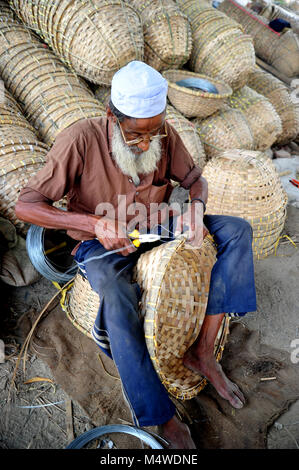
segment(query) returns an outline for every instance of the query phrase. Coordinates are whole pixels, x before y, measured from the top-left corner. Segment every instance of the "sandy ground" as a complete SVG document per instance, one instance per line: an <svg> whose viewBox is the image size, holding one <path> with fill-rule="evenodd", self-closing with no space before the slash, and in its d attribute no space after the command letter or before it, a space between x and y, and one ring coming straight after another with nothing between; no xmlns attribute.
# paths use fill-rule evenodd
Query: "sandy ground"
<svg viewBox="0 0 299 470"><path fill-rule="evenodd" d="M14 288L2 285L2 305L0 322L1 336L6 345L6 360L0 366L0 449L64 449L71 439L92 428L93 424L76 402L71 401L59 384L45 381L28 384L24 383L28 378L37 377L53 379L51 372L44 362L32 352L28 355L26 363L26 376L23 372L23 362L18 366L15 384L12 390L13 400L8 400L10 386L20 348L18 342L19 338L14 336L13 328L22 315L32 309L40 311L48 301L56 292L56 288L47 279L42 279L33 285L22 288ZM249 314L240 320L252 330L258 330L261 342L289 352L291 361L292 341L298 339L299 348L299 251L286 238L281 241L276 255L255 262L256 283L258 299L258 312ZM279 417L269 430L267 443L268 449L294 449L299 447L299 400L291 405L288 411ZM288 235L295 241L299 242L299 209L289 206L287 220L284 233ZM73 433L67 425L67 418L70 405L72 410ZM25 408L31 406L42 405L46 403L56 403L48 407ZM106 443L100 440L96 445L103 445Z"/></svg>

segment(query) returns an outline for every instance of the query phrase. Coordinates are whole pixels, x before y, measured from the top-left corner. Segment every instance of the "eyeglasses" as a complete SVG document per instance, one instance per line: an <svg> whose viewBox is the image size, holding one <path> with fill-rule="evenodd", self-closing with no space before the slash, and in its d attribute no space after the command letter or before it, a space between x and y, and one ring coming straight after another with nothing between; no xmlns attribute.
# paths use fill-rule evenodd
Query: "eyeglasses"
<svg viewBox="0 0 299 470"><path fill-rule="evenodd" d="M132 145L136 145L144 141L146 139L145 138L141 136L135 139L131 140L126 140L120 123L119 120L117 120L121 133L125 143L130 146ZM149 135L149 140L151 141L155 140L159 140L168 136L167 132L166 123L164 125L164 134L158 134L150 136Z"/></svg>

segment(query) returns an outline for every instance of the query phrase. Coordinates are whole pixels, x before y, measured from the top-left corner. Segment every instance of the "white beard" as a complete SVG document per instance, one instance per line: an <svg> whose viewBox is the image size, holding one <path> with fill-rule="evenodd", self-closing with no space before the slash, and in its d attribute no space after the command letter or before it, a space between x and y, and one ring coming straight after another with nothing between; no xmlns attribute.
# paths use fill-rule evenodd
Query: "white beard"
<svg viewBox="0 0 299 470"><path fill-rule="evenodd" d="M112 155L114 160L122 172L124 174L131 177L136 187L140 184L140 179L138 175L143 174L145 175L151 173L157 169L157 164L161 158L161 141L158 139L151 141L148 150L139 154L135 154L124 141L120 131L116 124L113 129L112 144Z"/></svg>

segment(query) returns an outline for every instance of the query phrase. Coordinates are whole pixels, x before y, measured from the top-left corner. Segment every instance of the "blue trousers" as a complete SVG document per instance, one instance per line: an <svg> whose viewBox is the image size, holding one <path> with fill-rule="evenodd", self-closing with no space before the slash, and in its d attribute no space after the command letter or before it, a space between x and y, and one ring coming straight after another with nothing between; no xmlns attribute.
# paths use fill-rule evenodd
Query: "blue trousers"
<svg viewBox="0 0 299 470"><path fill-rule="evenodd" d="M101 300L99 309L92 333L97 344L116 364L122 383L124 394L130 407L135 426L151 426L163 424L175 415L175 408L153 367L145 342L142 320L139 316L138 308L141 292L137 283L132 283L132 271L140 255L158 244L144 244L135 252L127 256L117 253L84 263L89 258L104 255L107 251L96 239L82 242L77 250L75 258L93 288L99 295ZM206 314L210 315L222 313L241 314L256 310L256 301L252 247L252 230L250 225L241 218L225 216L207 215L203 219L207 228L214 238L217 248L217 260L212 270L208 302Z"/></svg>

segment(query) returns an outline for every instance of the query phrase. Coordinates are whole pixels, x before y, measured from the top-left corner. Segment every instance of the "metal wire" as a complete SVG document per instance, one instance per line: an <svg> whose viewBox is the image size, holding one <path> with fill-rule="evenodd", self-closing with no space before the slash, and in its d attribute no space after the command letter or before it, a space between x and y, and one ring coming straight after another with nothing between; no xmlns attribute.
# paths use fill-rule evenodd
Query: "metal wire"
<svg viewBox="0 0 299 470"><path fill-rule="evenodd" d="M135 426L121 425L108 425L104 426L98 427L84 433L71 442L65 449L81 449L85 445L94 439L101 437L103 435L113 433L122 433L129 434L138 438L148 445L153 449L163 449L162 445L148 433Z"/></svg>
<svg viewBox="0 0 299 470"><path fill-rule="evenodd" d="M72 279L77 272L78 268L77 264L74 262L70 268L66 268L65 272L57 270L45 254L44 245L45 228L35 225L31 225L28 231L26 239L26 246L29 258L36 270L46 278L51 281L54 281L60 283L64 283Z"/></svg>

